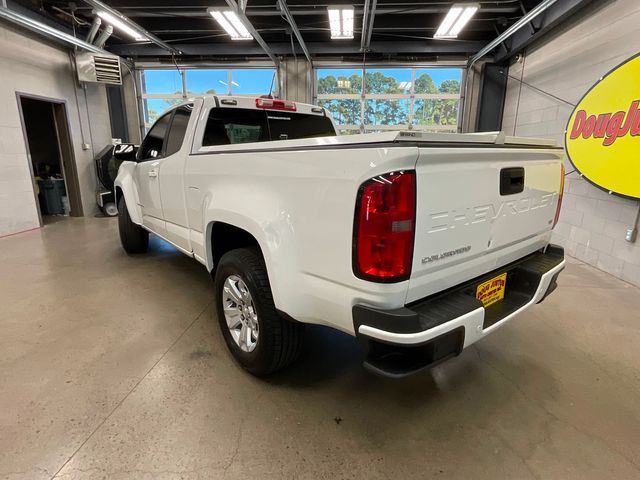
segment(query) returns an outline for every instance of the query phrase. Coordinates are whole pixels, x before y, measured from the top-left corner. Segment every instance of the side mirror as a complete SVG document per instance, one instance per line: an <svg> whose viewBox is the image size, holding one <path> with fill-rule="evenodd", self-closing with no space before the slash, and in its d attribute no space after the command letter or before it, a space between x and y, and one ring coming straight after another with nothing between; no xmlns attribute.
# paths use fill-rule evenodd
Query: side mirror
<svg viewBox="0 0 640 480"><path fill-rule="evenodd" d="M136 161L136 155L139 147L133 144L124 143L122 144L118 144L114 146L113 155L116 160L123 161Z"/></svg>

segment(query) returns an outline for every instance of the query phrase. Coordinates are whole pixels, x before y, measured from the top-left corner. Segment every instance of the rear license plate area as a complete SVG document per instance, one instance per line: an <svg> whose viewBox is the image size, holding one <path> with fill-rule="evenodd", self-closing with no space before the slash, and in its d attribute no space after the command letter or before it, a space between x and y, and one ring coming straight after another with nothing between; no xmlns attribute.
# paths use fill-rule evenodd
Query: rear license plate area
<svg viewBox="0 0 640 480"><path fill-rule="evenodd" d="M476 288L475 297L482 302L483 306L486 308L504 299L506 287L507 276L507 272L505 272L480 284Z"/></svg>

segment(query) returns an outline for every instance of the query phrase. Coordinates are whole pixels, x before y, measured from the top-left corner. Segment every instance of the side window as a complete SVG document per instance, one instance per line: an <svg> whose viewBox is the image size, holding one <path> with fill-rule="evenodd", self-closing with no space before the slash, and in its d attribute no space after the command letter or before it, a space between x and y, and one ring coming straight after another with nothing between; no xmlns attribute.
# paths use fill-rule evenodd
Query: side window
<svg viewBox="0 0 640 480"><path fill-rule="evenodd" d="M141 161L151 160L161 155L164 141L171 119L173 111L164 114L160 119L159 118L150 130L142 143L138 152L138 160Z"/></svg>
<svg viewBox="0 0 640 480"><path fill-rule="evenodd" d="M191 113L193 109L193 104L178 107L175 111L167 139L165 156L169 156L177 152L181 149L183 143Z"/></svg>
<svg viewBox="0 0 640 480"><path fill-rule="evenodd" d="M210 111L205 130L202 145L209 146L235 144L268 141L269 135L266 115L265 111L247 109L231 108L214 108Z"/></svg>

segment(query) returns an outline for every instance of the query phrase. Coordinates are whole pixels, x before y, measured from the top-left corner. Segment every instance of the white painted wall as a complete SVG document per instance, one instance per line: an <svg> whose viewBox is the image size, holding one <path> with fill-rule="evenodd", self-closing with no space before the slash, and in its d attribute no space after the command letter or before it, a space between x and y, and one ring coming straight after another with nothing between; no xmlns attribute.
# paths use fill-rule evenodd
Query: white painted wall
<svg viewBox="0 0 640 480"><path fill-rule="evenodd" d="M105 86L90 84L85 90L77 88L68 51L61 47L55 46L45 39L2 22L0 26L0 107L0 236L38 227L39 223L28 158L19 113L16 92L24 93L66 101L75 158L78 172L84 216L92 216L98 211L95 202L95 171L93 161L93 151L97 152L111 141L111 134ZM88 150L82 150L82 143L88 143L93 147Z"/></svg>
<svg viewBox="0 0 640 480"><path fill-rule="evenodd" d="M588 89L603 75L620 63L640 51L640 4L639 0L619 0L608 2L596 2L549 36L527 50L522 61L510 66L510 75L572 103L577 103ZM625 231L634 221L639 202L608 195L574 174L567 176L562 213L553 240L565 246L567 253L640 287L640 240L633 244L625 242ZM509 134L538 137L555 138L560 145L564 145L564 132L572 107L509 78L502 128ZM566 166L568 172L573 169L567 160Z"/></svg>

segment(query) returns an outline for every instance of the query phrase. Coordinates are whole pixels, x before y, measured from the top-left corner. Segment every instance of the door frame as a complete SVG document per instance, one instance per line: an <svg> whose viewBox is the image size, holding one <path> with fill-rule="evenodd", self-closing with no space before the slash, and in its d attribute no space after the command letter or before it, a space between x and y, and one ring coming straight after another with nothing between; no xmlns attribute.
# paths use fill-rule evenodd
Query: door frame
<svg viewBox="0 0 640 480"><path fill-rule="evenodd" d="M22 98L46 102L51 105L58 146L61 168L70 205L70 216L77 217L83 217L83 211L77 167L71 134L67 104L66 100L16 91L16 96L21 124L32 182L34 197L39 218L40 226L43 226L42 214L36 189L34 172L22 103Z"/></svg>

